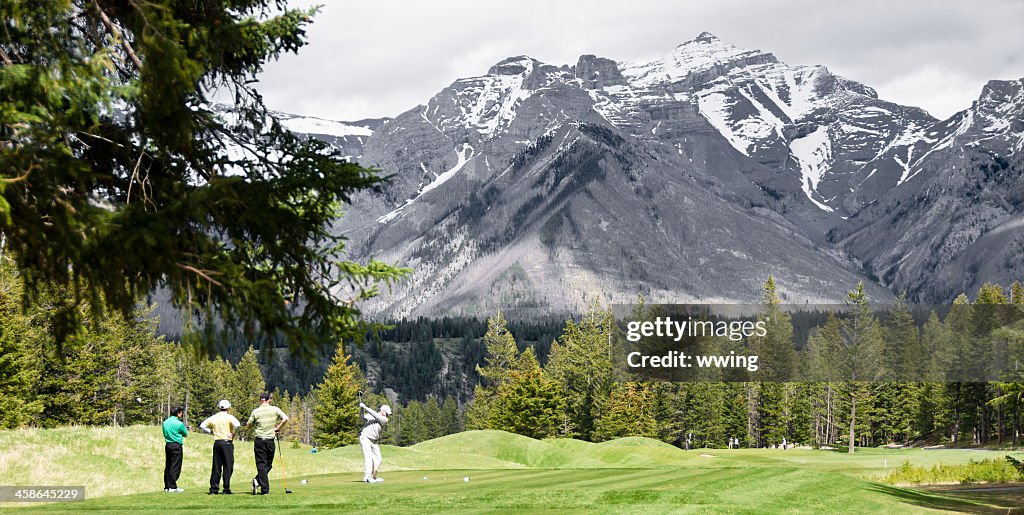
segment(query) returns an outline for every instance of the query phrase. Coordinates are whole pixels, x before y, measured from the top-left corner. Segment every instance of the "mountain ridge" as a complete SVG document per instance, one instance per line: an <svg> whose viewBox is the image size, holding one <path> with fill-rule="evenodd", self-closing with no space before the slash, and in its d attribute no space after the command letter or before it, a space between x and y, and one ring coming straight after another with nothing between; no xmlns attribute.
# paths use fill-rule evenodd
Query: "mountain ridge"
<svg viewBox="0 0 1024 515"><path fill-rule="evenodd" d="M392 315L471 314L514 304L533 314L575 309L595 299L610 302L644 295L659 301L750 301L767 275L775 274L790 301L836 301L860 279L868 282L874 296L883 299L906 288L921 301L949 300L951 290L973 286L973 278L951 286L924 287L936 266L918 264L899 274L897 254L912 251L923 239L889 234L904 228L889 216L926 177L957 175L958 168L932 164L947 152L979 143L1003 176L992 184L1005 206L971 242L994 230L1016 246L1020 212L1013 179L1020 176L1021 102L1013 81L995 81L961 119L936 120L922 109L880 100L874 89L814 65L785 65L768 52L738 49L705 32L658 58L631 64L585 53L574 65L550 65L525 55L498 60L485 75L457 79L426 102L382 123L350 153L360 162L395 174L383 195L360 195L335 229L348 237L353 257L375 256L412 266L417 272L393 293L368 305L368 311ZM1014 266L985 266L967 245L931 245L929 252L953 254L921 263L969 261L976 272L990 269L990 280L1002 280L1021 271ZM932 214L929 223L914 227L915 234L962 234L964 221ZM954 135L916 171L926 148L939 133ZM963 193L950 189L926 202L949 202L970 211L978 205L949 198ZM955 133L969 118L989 125ZM1002 130L997 139L985 127Z"/></svg>

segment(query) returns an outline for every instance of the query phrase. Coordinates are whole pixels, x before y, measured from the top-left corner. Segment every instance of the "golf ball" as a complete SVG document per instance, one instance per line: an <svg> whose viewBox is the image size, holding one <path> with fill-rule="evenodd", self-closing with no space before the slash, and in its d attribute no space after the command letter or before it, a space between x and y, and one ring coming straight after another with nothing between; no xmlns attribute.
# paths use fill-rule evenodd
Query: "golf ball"
<svg viewBox="0 0 1024 515"><path fill-rule="evenodd" d="M301 484L307 484L307 480L303 479L302 481L301 479Z"/></svg>
<svg viewBox="0 0 1024 515"><path fill-rule="evenodd" d="M429 477L425 476L424 475L423 480L428 480L428 478Z"/></svg>
<svg viewBox="0 0 1024 515"><path fill-rule="evenodd" d="M467 476L468 477L464 477L464 482L469 482L470 480L471 479Z"/></svg>

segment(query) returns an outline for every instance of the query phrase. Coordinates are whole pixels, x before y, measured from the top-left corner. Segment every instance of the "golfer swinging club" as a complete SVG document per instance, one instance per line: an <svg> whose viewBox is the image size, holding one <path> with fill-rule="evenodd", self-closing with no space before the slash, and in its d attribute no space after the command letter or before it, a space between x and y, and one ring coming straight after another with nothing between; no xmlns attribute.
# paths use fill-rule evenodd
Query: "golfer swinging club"
<svg viewBox="0 0 1024 515"><path fill-rule="evenodd" d="M391 408L385 404L380 407L379 412L372 410L360 401L359 406L363 412L364 424L359 437L360 444L364 457L364 483L379 483L384 481L376 476L382 461L382 457L377 442L392 412Z"/></svg>

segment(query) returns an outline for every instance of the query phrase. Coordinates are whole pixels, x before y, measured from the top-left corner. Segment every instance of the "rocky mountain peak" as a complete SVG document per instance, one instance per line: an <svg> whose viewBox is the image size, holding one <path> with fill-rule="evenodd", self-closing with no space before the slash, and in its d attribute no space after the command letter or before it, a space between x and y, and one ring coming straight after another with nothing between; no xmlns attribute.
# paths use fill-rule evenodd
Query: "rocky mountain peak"
<svg viewBox="0 0 1024 515"><path fill-rule="evenodd" d="M521 55L506 58L491 66L488 71L488 75L522 75L530 73L538 62L529 56Z"/></svg>
<svg viewBox="0 0 1024 515"><path fill-rule="evenodd" d="M688 83L705 81L723 74L734 68L778 62L774 55L757 50L742 49L721 40L712 34L703 32L694 39L678 45L667 55L647 62L629 63L620 63L620 67L632 83L641 86L653 86L659 84L684 82Z"/></svg>
<svg viewBox="0 0 1024 515"><path fill-rule="evenodd" d="M610 59L597 56L590 54L580 56L574 69L575 77L583 81L583 86L588 89L600 89L608 86L621 85L625 85L626 82L616 62Z"/></svg>
<svg viewBox="0 0 1024 515"><path fill-rule="evenodd" d="M978 100L974 103L973 108L979 111L992 114L1007 120L1016 114L1019 128L1021 108L1024 104L1024 78L1013 80L990 80L983 88Z"/></svg>
<svg viewBox="0 0 1024 515"><path fill-rule="evenodd" d="M720 43L721 41L717 36L709 32L705 31L700 33L697 37L692 40L694 42L707 44L712 43Z"/></svg>

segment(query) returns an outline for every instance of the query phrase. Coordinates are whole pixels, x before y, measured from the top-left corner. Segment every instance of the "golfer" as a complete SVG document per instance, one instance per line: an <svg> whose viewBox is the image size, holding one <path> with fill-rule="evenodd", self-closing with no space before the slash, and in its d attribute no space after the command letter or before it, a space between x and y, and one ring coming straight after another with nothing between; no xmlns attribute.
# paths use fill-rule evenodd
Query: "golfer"
<svg viewBox="0 0 1024 515"><path fill-rule="evenodd" d="M213 434L215 440L213 448L212 465L209 494L214 495L218 494L219 484L223 476L223 494L228 495L234 494L230 488L230 480L233 470L234 457L233 440L236 430L241 424L234 416L228 413L232 403L225 399L218 402L219 412L203 421L199 426L203 431Z"/></svg>
<svg viewBox="0 0 1024 515"><path fill-rule="evenodd" d="M177 487L177 481L180 476L183 452L183 439L189 434L186 426L182 421L184 409L179 406L171 409L170 414L162 424L162 428L165 444L164 491L179 493L185 491Z"/></svg>
<svg viewBox="0 0 1024 515"><path fill-rule="evenodd" d="M257 476L253 478L252 483L251 493L256 496L258 487L262 496L270 492L269 479L269 473L272 468L275 454L275 439L280 429L289 419L285 413L277 407L271 405L271 394L265 392L260 395L261 405L252 411L246 423L247 428L255 422L254 441L254 452L257 471Z"/></svg>
<svg viewBox="0 0 1024 515"><path fill-rule="evenodd" d="M387 405L382 405L378 412L368 407L360 401L359 406L363 412L364 424L359 437L360 444L364 457L364 483L379 483L384 481L376 476L382 461L382 457L377 442L392 412L391 408Z"/></svg>

